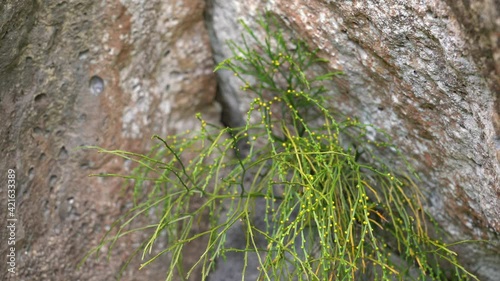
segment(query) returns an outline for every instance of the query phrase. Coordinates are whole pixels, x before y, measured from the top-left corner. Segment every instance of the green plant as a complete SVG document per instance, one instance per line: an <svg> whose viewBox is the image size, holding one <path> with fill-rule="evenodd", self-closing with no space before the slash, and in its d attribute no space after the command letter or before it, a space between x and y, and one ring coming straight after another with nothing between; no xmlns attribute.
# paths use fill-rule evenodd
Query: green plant
<svg viewBox="0 0 500 281"><path fill-rule="evenodd" d="M242 23L249 37L243 36L243 46L230 43L235 56L222 62L215 70L230 70L242 81L242 88L255 96L248 111L246 126L242 128L222 128L205 122L200 115L201 131L163 138L154 136L160 143L147 155L96 148L101 152L113 154L136 162L138 167L131 176L111 175L133 180L136 205L116 223L115 234L104 238L95 251L133 230L126 229L132 220L153 210L158 211L159 221L138 230L153 229L152 237L140 247L147 254L162 232L167 232L168 247L142 265L147 266L159 255L169 252L172 256L166 279L173 280L176 273L185 279L199 266L206 278L218 259L230 251L242 251L247 262L249 252L259 252L260 280L288 279L293 274L298 280L431 279L438 280L448 278L449 273L440 266L446 262L457 280L476 278L456 262L455 254L444 243L429 237L419 189L411 179L411 169L407 166L392 167L376 155L397 151L383 130L337 113L328 106L328 91L321 83L341 74L337 72L316 76L308 72L309 68L324 62L299 39L288 44L271 16L259 22L265 37L262 41L252 29ZM206 247L195 266L186 270L181 267L182 251L186 244L206 237ZM247 246L242 249L232 249L225 246L227 230L238 222L245 226ZM265 201L264 228L254 224L255 205L258 199ZM248 141L247 157L234 157L232 152L240 141ZM207 230L193 234L191 229L202 220L208 223ZM259 236L267 241L267 247L261 248L256 241ZM200 206L192 207L193 198L201 198Z"/></svg>

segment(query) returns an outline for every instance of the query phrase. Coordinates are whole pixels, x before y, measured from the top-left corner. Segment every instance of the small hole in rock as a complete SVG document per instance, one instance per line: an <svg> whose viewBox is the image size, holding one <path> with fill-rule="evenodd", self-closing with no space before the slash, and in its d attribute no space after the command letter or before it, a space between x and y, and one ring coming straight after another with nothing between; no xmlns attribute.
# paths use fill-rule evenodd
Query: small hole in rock
<svg viewBox="0 0 500 281"><path fill-rule="evenodd" d="M55 175L51 175L49 179L49 186L52 188L55 184L57 180L57 176Z"/></svg>
<svg viewBox="0 0 500 281"><path fill-rule="evenodd" d="M42 134L43 132L43 131L40 127L37 127L33 128L33 133L38 134Z"/></svg>
<svg viewBox="0 0 500 281"><path fill-rule="evenodd" d="M94 76L92 76L89 82L89 85L91 93L96 96L103 92L104 88L104 82L102 78L96 75Z"/></svg>
<svg viewBox="0 0 500 281"><path fill-rule="evenodd" d="M48 219L50 215L50 211L49 202L48 200L45 200L43 204L43 215L45 219Z"/></svg>
<svg viewBox="0 0 500 281"><path fill-rule="evenodd" d="M34 99L35 103L39 103L43 101L47 98L47 95L45 93L41 93L41 94L36 95Z"/></svg>
<svg viewBox="0 0 500 281"><path fill-rule="evenodd" d="M28 176L29 180L32 180L34 177L35 176L35 172L34 167L31 167L28 172Z"/></svg>
<svg viewBox="0 0 500 281"><path fill-rule="evenodd" d="M68 152L65 147L66 146L62 146L60 149L58 156L58 158L63 160L68 158Z"/></svg>
<svg viewBox="0 0 500 281"><path fill-rule="evenodd" d="M84 60L87 59L89 51L87 48L86 50L84 50L80 52L79 51L78 57L80 60Z"/></svg>

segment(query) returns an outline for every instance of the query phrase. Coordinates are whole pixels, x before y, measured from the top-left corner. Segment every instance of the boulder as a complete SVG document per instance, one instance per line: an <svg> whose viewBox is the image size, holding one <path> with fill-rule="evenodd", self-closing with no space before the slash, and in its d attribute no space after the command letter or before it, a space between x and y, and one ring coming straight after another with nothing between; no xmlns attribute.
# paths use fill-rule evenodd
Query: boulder
<svg viewBox="0 0 500 281"><path fill-rule="evenodd" d="M330 63L316 71L341 70L346 74L327 85L331 91L332 107L340 112L385 129L418 173L427 211L447 233L446 241L470 239L489 241L464 244L454 247L466 268L483 280L500 280L500 119L500 5L492 0L453 1L449 0L410 1L252 0L231 1L213 0L152 0L58 1L4 0L0 8L0 131L1 171L6 180L8 168L14 170L16 177L16 277L3 270L0 275L4 280L114 280L133 252L149 235L139 231L117 241L107 261L107 247L102 248L100 259L90 258L80 268L76 267L87 252L97 245L112 223L132 205L132 191L118 179L87 177L102 172L128 174L134 163L78 148L87 145L145 153L152 146L152 134L165 136L197 128L196 111L216 123L220 118L220 106L214 101L217 87L223 114L237 115L234 104L244 113L249 98L240 91L238 81L226 73L213 74L214 63L231 56L226 40L237 40L244 29L237 23L240 18L257 30L256 21L266 9L278 17L287 35L302 38ZM135 257L122 273L122 280L164 280L169 256L138 271L141 259ZM192 244L185 252L185 266L192 265L203 249ZM237 260L233 259L217 268L237 270ZM10 252L9 244L1 242L0 253L4 257ZM379 155L388 162L396 165L394 154ZM236 230L228 240L237 244L239 234ZM11 234L3 226L0 230L2 240ZM149 221L139 220L133 226L143 226ZM167 246L160 241L157 251ZM200 280L196 272L191 279ZM202 223L194 230L203 230Z"/></svg>
<svg viewBox="0 0 500 281"><path fill-rule="evenodd" d="M0 108L1 157L0 170L5 180L8 168L16 171L16 278L4 269L0 274L1 280L114 280L135 248L148 238L148 233L136 233L119 239L107 262L107 247L103 248L99 260L92 257L78 269L77 265L89 250L97 246L111 224L132 206L132 192L117 179L88 177L88 175L104 172L123 174L129 173L133 164L118 158L78 148L83 145L93 145L111 149L118 149L145 153L153 143L150 138L155 134L165 136L198 127L195 112L202 112L207 119L218 120L220 112L213 102L216 90L213 61L203 17L205 3L201 0L177 1L126 1L55 1L5 0L0 6ZM142 260L135 258L123 273L123 280L164 280L166 255L161 261L138 272ZM0 254L5 258L9 247L3 240L8 235L5 225L1 228ZM7 203L2 191L2 222ZM136 222L135 227L147 225L149 221ZM190 259L188 254L185 263L192 263ZM166 247L159 242L158 248ZM5 262L2 258L2 270Z"/></svg>
<svg viewBox="0 0 500 281"><path fill-rule="evenodd" d="M362 122L373 124L387 131L414 168L420 179L418 183L426 199L425 208L447 234L446 241L473 240L485 240L489 243L475 242L454 247L466 268L484 280L500 280L500 274L500 206L500 40L500 5L494 1L399 1L393 0L377 1L281 0L259 1L254 0L234 1L211 0L209 5L212 25L208 26L217 63L233 55L225 43L228 39L242 43L240 35L245 31L238 21L243 20L253 29L258 30L257 22L265 10L276 16L289 36L294 36L306 41L312 49L318 49L321 57L330 61L326 67L317 71L343 71L345 75L330 84L332 107L346 115L356 117ZM241 100L249 100L245 92L239 90L239 79L221 72L221 89L227 89L225 95L234 95ZM393 154L379 155L393 165L398 165ZM247 111L246 103L241 103L241 111Z"/></svg>

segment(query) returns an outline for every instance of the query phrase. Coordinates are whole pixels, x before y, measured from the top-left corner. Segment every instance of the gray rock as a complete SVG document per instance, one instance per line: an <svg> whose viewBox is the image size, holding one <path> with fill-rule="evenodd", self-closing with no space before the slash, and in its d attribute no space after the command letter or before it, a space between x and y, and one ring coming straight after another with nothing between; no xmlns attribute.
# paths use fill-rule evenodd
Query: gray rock
<svg viewBox="0 0 500 281"><path fill-rule="evenodd" d="M279 17L283 22L289 36L298 36L320 51L320 56L329 60L328 71L341 69L346 74L330 85L332 106L348 116L357 116L362 122L374 124L386 130L414 167L421 180L419 184L426 198L426 209L448 233L448 242L464 239L486 240L490 243L471 243L454 248L459 254L459 258L471 272L478 275L481 280L500 280L500 241L498 237L500 230L500 117L500 47L498 43L500 8L495 1L448 1L436 0L424 2L412 1L322 1L318 0L300 1L275 0L267 1L233 1L211 0L213 26L212 43L217 63L232 55L230 49L224 46L225 40L238 40L243 29L237 22L240 18L258 33L256 18L265 8ZM228 76L221 88L237 89L240 84L236 78ZM394 165L398 165L392 152L380 156ZM237 93L239 100L248 99L242 91ZM246 112L244 101L241 110Z"/></svg>

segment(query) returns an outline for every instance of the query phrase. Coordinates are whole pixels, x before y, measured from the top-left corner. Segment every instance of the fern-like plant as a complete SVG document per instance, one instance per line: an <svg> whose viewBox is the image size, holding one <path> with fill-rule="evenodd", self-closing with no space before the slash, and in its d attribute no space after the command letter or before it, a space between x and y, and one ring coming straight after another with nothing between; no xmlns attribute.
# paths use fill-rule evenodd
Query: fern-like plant
<svg viewBox="0 0 500 281"><path fill-rule="evenodd" d="M166 280L174 280L176 275L187 279L195 268L200 268L205 279L225 254L231 251L244 252L245 266L250 253L257 253L261 280L288 280L292 276L298 280L440 280L452 277L457 280L476 278L458 264L454 253L443 243L429 237L418 187L411 179L411 169L399 165L395 167L376 156L388 151L397 151L384 131L336 112L328 103L328 97L333 94L321 83L340 74L336 72L315 76L308 71L310 67L326 62L299 40L287 42L272 16L267 15L259 22L264 39L242 22L245 32L242 45L230 43L234 56L217 65L216 71L232 71L241 81L241 89L254 97L243 128L225 128L206 123L200 115L201 131L163 138L154 136L160 143L147 155L96 148L100 151L135 161L139 165L132 175L122 176L134 182L137 203L116 225L118 232L104 239L96 250L126 233L126 227L134 218L154 210L159 212L159 220L148 227L154 229L151 239L141 246L144 253L148 253L162 232L167 232L168 245L160 254L171 253L171 262L167 269ZM190 242L204 238L207 242L197 262L192 268L180 269L183 249ZM226 247L227 231L236 224L244 224L246 247L238 249ZM233 152L241 141L248 141L248 150L238 159ZM194 233L190 230L201 221L209 223L205 231ZM202 203L194 209L191 204L194 197L201 198ZM262 218L264 224L255 223L256 215ZM257 240L267 241L265 247L261 247ZM260 200L265 208L255 208ZM144 262L144 267L153 261L155 257ZM442 264L452 265L444 270Z"/></svg>

